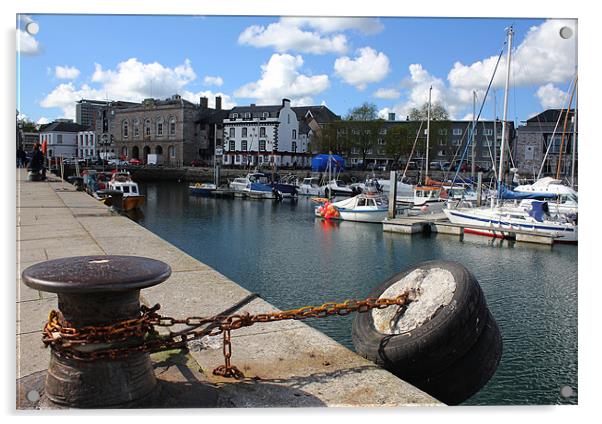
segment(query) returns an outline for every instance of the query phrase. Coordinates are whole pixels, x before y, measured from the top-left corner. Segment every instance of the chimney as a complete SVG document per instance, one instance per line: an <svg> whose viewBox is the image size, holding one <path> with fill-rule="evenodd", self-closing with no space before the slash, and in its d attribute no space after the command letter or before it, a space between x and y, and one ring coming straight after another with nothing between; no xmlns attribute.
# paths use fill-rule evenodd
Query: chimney
<svg viewBox="0 0 602 424"><path fill-rule="evenodd" d="M410 119L408 114L406 117L406 121L409 121Z"/></svg>
<svg viewBox="0 0 602 424"><path fill-rule="evenodd" d="M208 98L206 97L201 97L200 100L200 107L203 108L208 108Z"/></svg>
<svg viewBox="0 0 602 424"><path fill-rule="evenodd" d="M290 106L290 99L283 98L282 101L282 107L289 106Z"/></svg>
<svg viewBox="0 0 602 424"><path fill-rule="evenodd" d="M221 110L222 108L222 100L221 96L216 96L215 101L215 109L217 110Z"/></svg>
<svg viewBox="0 0 602 424"><path fill-rule="evenodd" d="M395 114L394 112L390 112L389 114L388 112L388 120L391 121L395 121Z"/></svg>

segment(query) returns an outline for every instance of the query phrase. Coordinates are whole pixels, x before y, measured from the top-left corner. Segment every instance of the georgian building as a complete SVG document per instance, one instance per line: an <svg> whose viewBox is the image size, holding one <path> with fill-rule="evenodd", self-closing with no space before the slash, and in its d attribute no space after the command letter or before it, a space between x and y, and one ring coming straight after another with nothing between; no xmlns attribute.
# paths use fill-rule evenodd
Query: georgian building
<svg viewBox="0 0 602 424"><path fill-rule="evenodd" d="M94 160L99 157L109 159L115 157L114 150L111 154L110 150L102 152L97 147L97 135L95 131L91 130L87 130L78 132L76 136L77 144L77 156L79 159L90 160Z"/></svg>
<svg viewBox="0 0 602 424"><path fill-rule="evenodd" d="M166 100L146 99L139 105L111 110L110 114L114 115L109 131L112 137L116 153L120 158L127 160L135 158L146 164L149 154L156 154L160 163L171 166L180 166L189 164L197 156L201 146L197 116L199 106L181 98L178 94Z"/></svg>

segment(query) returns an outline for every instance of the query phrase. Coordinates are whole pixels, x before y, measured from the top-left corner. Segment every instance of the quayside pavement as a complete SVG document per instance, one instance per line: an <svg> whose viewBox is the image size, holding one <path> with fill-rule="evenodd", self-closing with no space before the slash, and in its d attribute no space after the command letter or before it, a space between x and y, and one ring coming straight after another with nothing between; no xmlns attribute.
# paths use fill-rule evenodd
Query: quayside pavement
<svg viewBox="0 0 602 424"><path fill-rule="evenodd" d="M30 265L48 260L80 255L137 255L164 261L172 267L172 275L166 282L141 291L141 301L149 306L159 303L161 315L174 317L209 316L222 312L251 293L247 290L129 219L116 214L92 197L54 176L44 182L29 182L25 170L19 169L17 173L17 217L16 378L26 377L48 369L50 353L41 343L41 331L50 310L58 308L56 295L37 291L27 287L20 280L21 272ZM185 406L258 407L342 406L413 406L440 405L438 401L361 357L320 332L299 321L281 321L232 331L232 362L246 375L242 381L213 376L212 370L223 363L222 343L220 335L204 342L203 349L190 351L184 360L169 368L171 378L188 384L209 386L215 402L190 402ZM278 310L260 298L256 298L240 309L251 313L270 312ZM166 357L163 353L151 354L157 377L167 368L159 367Z"/></svg>

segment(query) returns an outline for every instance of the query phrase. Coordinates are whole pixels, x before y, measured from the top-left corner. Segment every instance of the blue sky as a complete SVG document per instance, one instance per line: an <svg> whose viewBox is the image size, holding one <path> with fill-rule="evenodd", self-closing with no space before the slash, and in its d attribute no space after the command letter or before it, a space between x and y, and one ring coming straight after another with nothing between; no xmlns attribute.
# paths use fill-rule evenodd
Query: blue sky
<svg viewBox="0 0 602 424"><path fill-rule="evenodd" d="M455 119L470 119L472 108L472 91L476 90L480 102L505 38L505 28L513 24L515 32L511 90L509 101L509 119L524 120L546 108L563 106L575 71L576 45L575 21L535 19L383 18L291 18L238 16L207 16L65 15L18 15L17 105L21 113L37 123L61 117L74 118L74 102L81 98L139 101L150 96L164 98L176 93L196 103L201 95L208 96L212 106L214 95L222 95L225 106L276 103L283 97L291 98L294 104L325 104L337 114L344 115L352 108L366 101L375 103L381 113L396 112L398 118L405 116L410 108L427 102L429 86L433 86L433 99L443 104ZM496 78L498 117L502 114L505 54ZM33 36L23 31L30 21L38 23L39 31ZM558 31L562 27L573 28L573 36L568 39L561 38ZM484 110L484 118L493 118L493 100L489 99Z"/></svg>

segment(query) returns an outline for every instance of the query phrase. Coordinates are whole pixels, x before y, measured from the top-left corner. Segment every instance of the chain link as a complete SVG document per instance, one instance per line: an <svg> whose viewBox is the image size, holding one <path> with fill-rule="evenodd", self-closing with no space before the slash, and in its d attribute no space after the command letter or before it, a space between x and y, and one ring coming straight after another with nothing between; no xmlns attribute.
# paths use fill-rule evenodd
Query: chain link
<svg viewBox="0 0 602 424"><path fill-rule="evenodd" d="M285 320L303 320L311 318L323 318L336 315L345 316L355 312L364 313L374 309L381 309L396 305L401 307L416 298L417 290L408 290L394 298L369 298L362 300L347 300L340 303L328 302L318 306L307 306L290 310L256 314L244 313L225 316L176 318L158 315L157 311L161 308L159 304L149 308L143 305L140 309L140 317L105 326L87 326L75 328L65 321L61 313L54 310L50 312L48 321L44 327L42 341L46 347L50 346L57 355L83 361L114 360L126 357L134 353L151 353L180 348L186 348L189 342L203 337L223 335L223 346L224 364L213 370L214 374L230 378L242 378L244 374L231 364L232 349L231 340L231 331L259 323L267 323ZM185 325L195 327L189 330L160 335L156 327L172 327L176 325Z"/></svg>

